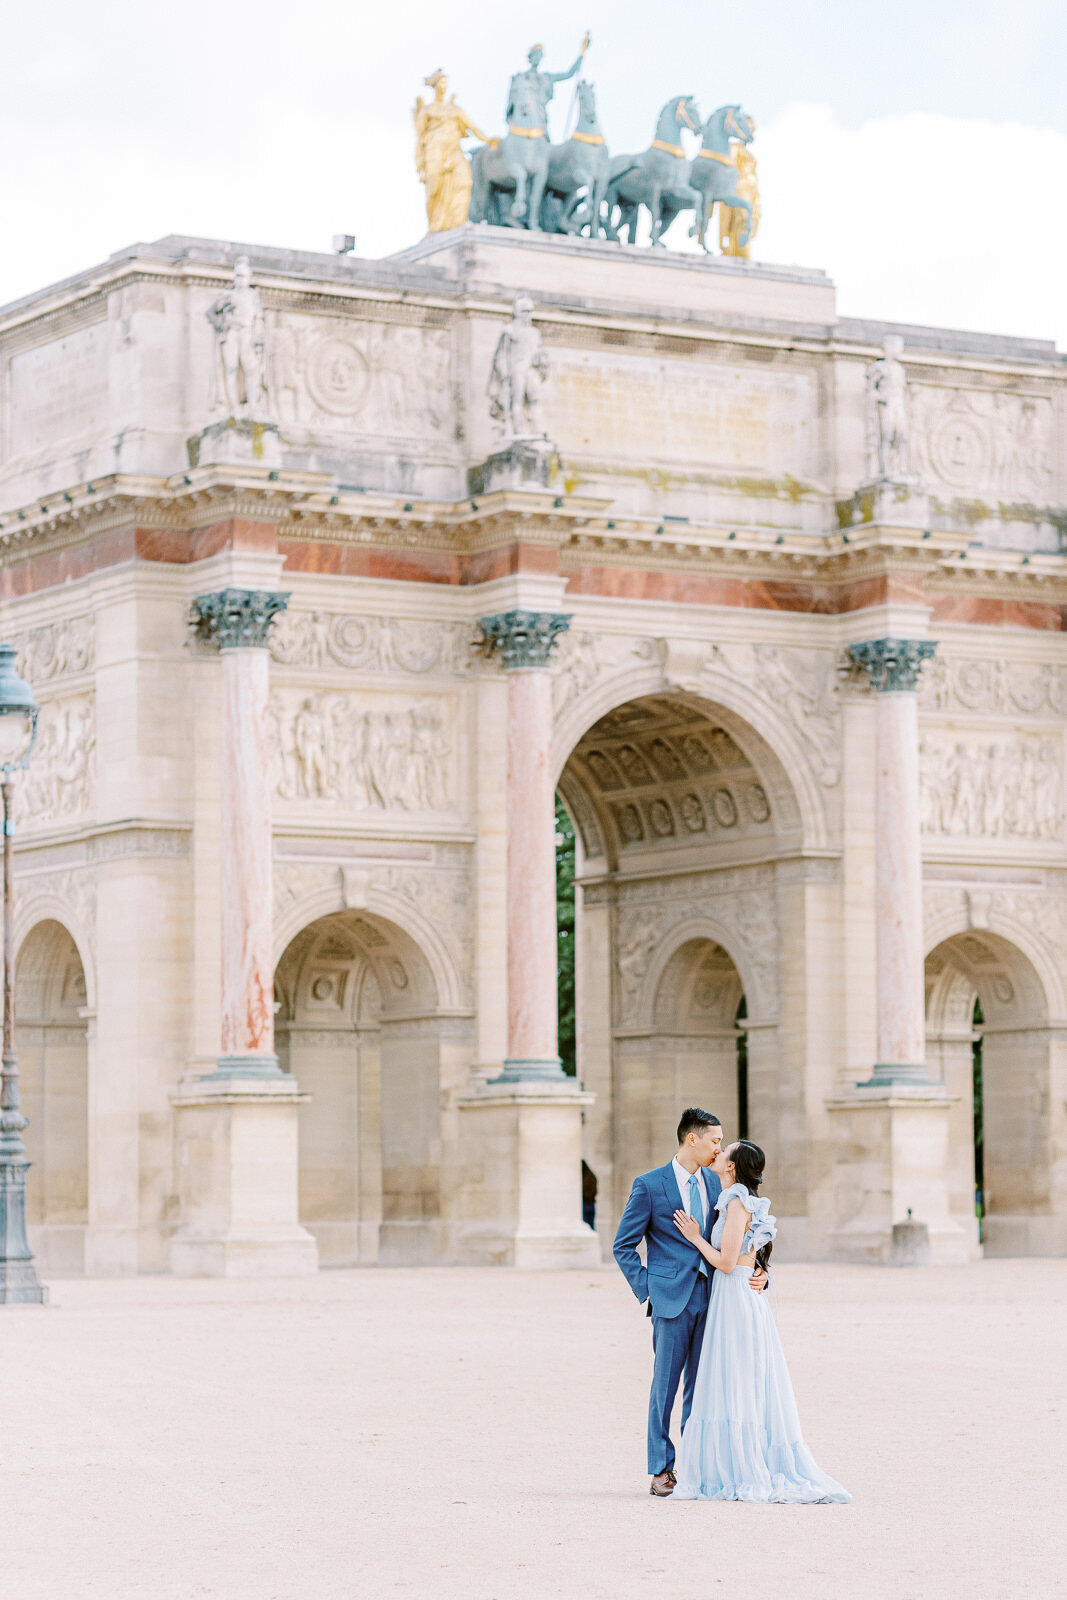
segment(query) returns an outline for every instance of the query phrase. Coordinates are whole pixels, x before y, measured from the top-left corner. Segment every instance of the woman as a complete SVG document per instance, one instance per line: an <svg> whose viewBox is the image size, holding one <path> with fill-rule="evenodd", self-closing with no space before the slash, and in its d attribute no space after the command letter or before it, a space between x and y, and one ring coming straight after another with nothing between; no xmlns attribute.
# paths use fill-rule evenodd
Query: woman
<svg viewBox="0 0 1067 1600"><path fill-rule="evenodd" d="M755 1263L765 1268L777 1230L768 1199L757 1197L765 1162L763 1150L745 1139L722 1150L712 1166L722 1182L710 1244L701 1237L699 1224L680 1209L673 1216L680 1231L716 1270L690 1415L681 1441L674 1498L793 1503L848 1503L851 1495L818 1468L802 1437L794 1396L777 1330L764 1295L752 1294L747 1281Z"/></svg>
<svg viewBox="0 0 1067 1600"><path fill-rule="evenodd" d="M447 77L439 69L422 81L434 90L434 100L427 105L419 95L414 114L416 133L416 163L418 175L424 183L429 232L444 231L461 225L467 220L472 183L470 164L460 141L470 133L494 148L500 142L483 134L455 102L455 97L446 100Z"/></svg>

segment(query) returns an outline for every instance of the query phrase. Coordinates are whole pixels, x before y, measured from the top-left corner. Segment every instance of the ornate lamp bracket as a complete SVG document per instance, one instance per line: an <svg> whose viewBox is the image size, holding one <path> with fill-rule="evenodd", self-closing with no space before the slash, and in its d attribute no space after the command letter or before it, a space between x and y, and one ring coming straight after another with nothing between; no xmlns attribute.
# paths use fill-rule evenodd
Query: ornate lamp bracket
<svg viewBox="0 0 1067 1600"><path fill-rule="evenodd" d="M916 689L924 663L934 656L937 646L937 641L890 638L852 644L847 648L853 669L866 674L874 690L879 693L912 691Z"/></svg>
<svg viewBox="0 0 1067 1600"><path fill-rule="evenodd" d="M266 590L227 589L199 596L194 600L191 624L198 638L223 650L231 649L267 647L271 626L277 616L287 608L289 594Z"/></svg>
<svg viewBox="0 0 1067 1600"><path fill-rule="evenodd" d="M483 637L477 642L487 659L499 654L506 669L543 668L548 665L553 647L560 636L570 628L571 615L556 613L515 610L479 619Z"/></svg>

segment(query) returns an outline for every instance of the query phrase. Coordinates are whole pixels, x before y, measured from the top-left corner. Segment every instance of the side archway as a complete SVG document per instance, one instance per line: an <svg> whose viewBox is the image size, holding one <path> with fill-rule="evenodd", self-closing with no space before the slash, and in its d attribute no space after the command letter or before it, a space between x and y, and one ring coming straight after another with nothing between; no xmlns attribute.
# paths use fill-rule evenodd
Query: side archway
<svg viewBox="0 0 1067 1600"><path fill-rule="evenodd" d="M300 1115L300 1221L316 1236L323 1265L426 1263L440 1260L445 1252L444 1221L448 1207L442 1172L441 1071L449 1020L441 1014L433 971L420 946L398 926L370 912L341 911L315 919L289 942L276 969L276 1046L281 1064L310 1096Z"/></svg>
<svg viewBox="0 0 1067 1600"><path fill-rule="evenodd" d="M979 1232L986 1254L1008 1256L1062 1253L1067 1246L1067 1195L1059 1190L1055 1158L1057 1108L1053 1091L1061 1047L1052 1028L1047 990L1034 963L1017 945L993 931L972 929L943 938L927 956L927 1047L930 1070L944 1080L954 1101L950 1114L950 1161L952 1206L960 1221Z"/></svg>
<svg viewBox="0 0 1067 1600"><path fill-rule="evenodd" d="M24 1135L31 1166L27 1181L27 1217L31 1245L40 1260L42 1271L62 1274L81 1273L85 1267L85 1234L89 1219L90 1187L89 1158L89 1053L86 974L73 937L60 922L47 918L31 928L19 947L15 969L15 1008L22 1108L30 1123Z"/></svg>

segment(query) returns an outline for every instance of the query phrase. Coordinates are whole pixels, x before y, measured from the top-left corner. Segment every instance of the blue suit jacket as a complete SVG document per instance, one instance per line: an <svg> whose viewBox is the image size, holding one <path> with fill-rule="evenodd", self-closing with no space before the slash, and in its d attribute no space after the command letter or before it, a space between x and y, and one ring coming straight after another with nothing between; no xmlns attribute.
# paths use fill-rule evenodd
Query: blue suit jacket
<svg viewBox="0 0 1067 1600"><path fill-rule="evenodd" d="M654 1315L669 1318L678 1316L687 1306L703 1256L679 1232L673 1220L673 1213L682 1206L673 1163L636 1177L614 1239L614 1257L640 1303L649 1298ZM706 1167L703 1176L709 1208L703 1234L708 1240L716 1217L715 1204L722 1189L718 1176ZM643 1238L646 1242L647 1266L642 1264L636 1248Z"/></svg>

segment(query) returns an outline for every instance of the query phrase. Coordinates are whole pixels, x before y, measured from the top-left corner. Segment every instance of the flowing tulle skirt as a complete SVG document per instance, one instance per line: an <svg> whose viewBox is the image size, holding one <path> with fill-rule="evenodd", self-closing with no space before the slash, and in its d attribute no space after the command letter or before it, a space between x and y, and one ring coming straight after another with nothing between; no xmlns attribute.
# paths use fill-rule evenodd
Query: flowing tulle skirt
<svg viewBox="0 0 1067 1600"><path fill-rule="evenodd" d="M844 1488L820 1470L804 1441L784 1355L766 1294L756 1295L748 1285L748 1271L742 1266L729 1275L715 1272L691 1412L681 1442L676 1469L678 1481L672 1498L791 1503L848 1503L851 1498Z"/></svg>

